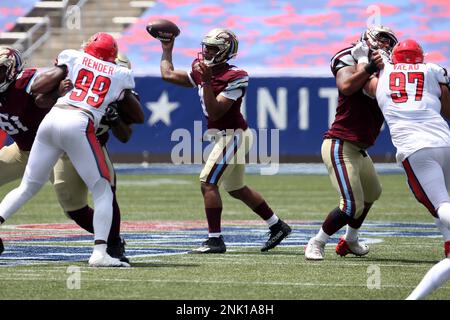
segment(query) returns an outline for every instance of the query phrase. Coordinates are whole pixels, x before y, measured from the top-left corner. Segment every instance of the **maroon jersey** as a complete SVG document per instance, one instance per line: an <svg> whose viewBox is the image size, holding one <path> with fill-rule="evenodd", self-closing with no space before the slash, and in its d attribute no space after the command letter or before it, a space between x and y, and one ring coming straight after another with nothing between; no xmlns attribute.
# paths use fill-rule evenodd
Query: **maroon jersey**
<svg viewBox="0 0 450 320"><path fill-rule="evenodd" d="M211 83L215 97L222 93L225 97L229 94L235 98L237 98L230 108L220 119L213 121L209 119L203 99L203 92L201 75L194 67L199 60L195 59L192 65L192 70L190 74L191 79L199 89L199 94L204 113L208 121L208 129L216 129L220 130L233 129L247 129L248 125L240 111L242 100L245 94L249 79L248 74L244 70L238 69L234 66L227 64L219 71L213 75ZM237 93L238 97L233 96Z"/></svg>
<svg viewBox="0 0 450 320"><path fill-rule="evenodd" d="M16 142L19 148L24 151L30 151L33 143L39 126L42 120L50 109L39 108L35 103L33 96L27 92L27 87L33 77L36 73L36 69L25 69L18 77L8 88L5 92L0 93L0 128L10 135L12 139Z"/></svg>
<svg viewBox="0 0 450 320"><path fill-rule="evenodd" d="M380 132L381 127L384 121L384 118L379 108L376 100L365 95L361 89L350 96L346 96L339 92L338 105L334 122L329 130L324 134L324 138L337 138L363 144L367 146L373 145ZM350 51L351 47L340 51L335 55L331 61L331 69L335 77L341 67L356 65L357 63L353 58Z"/></svg>

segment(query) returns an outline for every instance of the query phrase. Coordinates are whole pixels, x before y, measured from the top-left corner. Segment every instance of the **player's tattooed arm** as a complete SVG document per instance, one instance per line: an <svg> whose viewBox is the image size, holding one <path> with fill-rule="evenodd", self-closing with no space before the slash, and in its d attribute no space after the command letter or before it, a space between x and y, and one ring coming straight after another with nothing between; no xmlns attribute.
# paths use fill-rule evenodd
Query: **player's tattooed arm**
<svg viewBox="0 0 450 320"><path fill-rule="evenodd" d="M171 83L186 87L194 87L190 80L187 72L180 70L175 70L173 64L172 59L172 55L174 43L174 38L172 41L168 42L161 41L162 49L162 55L160 63L160 70L163 81L164 80Z"/></svg>
<svg viewBox="0 0 450 320"><path fill-rule="evenodd" d="M449 89L447 85L441 84L440 83L441 91L441 95L440 99L441 103L441 114L445 119L450 120L450 104Z"/></svg>
<svg viewBox="0 0 450 320"><path fill-rule="evenodd" d="M212 72L210 67L201 62L197 65L202 76L203 98L206 110L208 114L208 118L213 121L220 119L230 108L233 104L234 100L229 99L221 95L216 96L211 85Z"/></svg>
<svg viewBox="0 0 450 320"><path fill-rule="evenodd" d="M375 63L376 69L366 68L371 64L361 63L356 66L347 66L342 68L338 70L336 77L336 84L340 92L345 95L349 96L355 93L363 88L368 80L374 72L384 67L383 61L381 56L378 52L374 52L371 63Z"/></svg>

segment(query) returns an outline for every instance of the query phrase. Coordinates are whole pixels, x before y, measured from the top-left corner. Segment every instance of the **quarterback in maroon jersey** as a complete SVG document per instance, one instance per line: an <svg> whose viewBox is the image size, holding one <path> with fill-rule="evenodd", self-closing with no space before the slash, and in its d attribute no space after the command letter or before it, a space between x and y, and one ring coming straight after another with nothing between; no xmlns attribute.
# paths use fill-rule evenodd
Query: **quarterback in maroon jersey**
<svg viewBox="0 0 450 320"><path fill-rule="evenodd" d="M330 129L325 133L322 148L322 157L333 185L340 195L339 205L329 213L317 235L310 239L305 249L305 259L310 260L323 260L325 245L333 234L347 224L347 231L345 236L340 239L336 249L338 255L344 256L350 253L359 256L369 253L369 247L358 240L358 231L372 205L381 196L381 186L372 161L366 150L373 145L379 133L384 120L383 116L375 100L364 94L363 88L368 79L383 66L382 53L389 53L397 42L397 38L391 29L381 26L374 26L367 29L363 34L360 41L352 46L338 52L331 60L331 69L335 77L339 95L335 119Z"/></svg>
<svg viewBox="0 0 450 320"><path fill-rule="evenodd" d="M203 196L208 228L208 239L197 249L190 253L226 253L226 248L221 231L222 200L219 191L219 186L223 183L224 189L233 197L242 201L265 221L270 229L270 237L260 250L267 251L275 247L290 234L291 228L284 222L276 216L259 193L245 185L244 181L245 165L245 155L251 146L252 134L240 111L241 104L248 85L248 75L245 71L227 63L227 61L236 56L238 49L238 41L236 35L228 29L216 28L207 33L203 40L201 58L195 59L190 72L175 70L172 61L172 52L175 41L165 42L161 41L163 52L160 66L162 78L167 81L181 86L198 88L202 109L208 123L208 129L216 130L214 147L200 175L201 189Z"/></svg>

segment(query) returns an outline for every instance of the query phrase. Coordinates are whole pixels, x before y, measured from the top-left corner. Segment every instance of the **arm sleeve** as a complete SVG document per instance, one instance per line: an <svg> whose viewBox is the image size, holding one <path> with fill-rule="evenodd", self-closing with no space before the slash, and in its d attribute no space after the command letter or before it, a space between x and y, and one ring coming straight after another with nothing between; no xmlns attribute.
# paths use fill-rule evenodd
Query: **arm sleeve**
<svg viewBox="0 0 450 320"><path fill-rule="evenodd" d="M429 67L439 84L449 85L449 81L448 74L446 69L438 65L432 63L428 63Z"/></svg>

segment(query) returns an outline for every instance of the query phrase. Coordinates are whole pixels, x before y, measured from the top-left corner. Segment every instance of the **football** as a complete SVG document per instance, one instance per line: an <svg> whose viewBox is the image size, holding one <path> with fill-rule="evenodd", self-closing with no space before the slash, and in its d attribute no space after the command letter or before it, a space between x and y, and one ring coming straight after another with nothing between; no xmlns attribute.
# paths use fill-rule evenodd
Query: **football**
<svg viewBox="0 0 450 320"><path fill-rule="evenodd" d="M168 20L164 19L160 19L149 22L146 28L147 32L153 37L161 41L168 42L180 34L180 30L176 24Z"/></svg>

